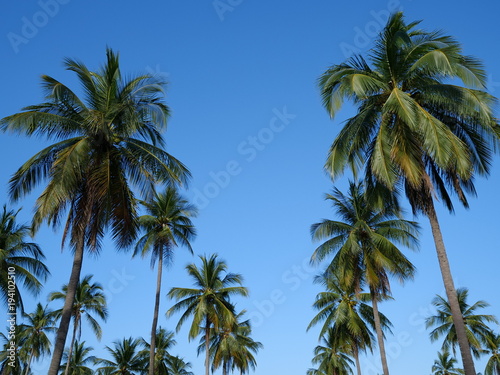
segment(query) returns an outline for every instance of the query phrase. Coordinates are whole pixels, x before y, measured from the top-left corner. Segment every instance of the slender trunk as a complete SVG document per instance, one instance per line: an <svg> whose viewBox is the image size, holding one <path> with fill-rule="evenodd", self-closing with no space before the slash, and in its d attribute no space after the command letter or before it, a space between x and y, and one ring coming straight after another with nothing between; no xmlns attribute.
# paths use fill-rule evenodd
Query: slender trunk
<svg viewBox="0 0 500 375"><path fill-rule="evenodd" d="M225 360L222 367L223 371L223 375L227 375L227 364Z"/></svg>
<svg viewBox="0 0 500 375"><path fill-rule="evenodd" d="M30 374L29 373L30 365L32 361L32 359L34 355L34 349L32 349L30 354L29 359L27 363L25 374L26 375Z"/></svg>
<svg viewBox="0 0 500 375"><path fill-rule="evenodd" d="M359 359L359 351L357 345L354 345L353 348L353 356L355 360L356 368L357 371L357 375L361 375L361 369Z"/></svg>
<svg viewBox="0 0 500 375"><path fill-rule="evenodd" d="M154 375L155 371L155 360L156 338L156 334L158 318L159 311L160 297L161 285L163 262L163 251L161 248L160 250L158 262L158 266L157 283L155 300L154 311L151 333L150 351L149 366L149 370L148 375Z"/></svg>
<svg viewBox="0 0 500 375"><path fill-rule="evenodd" d="M210 322L208 316L206 317L205 330L205 349L206 353L205 364L205 374L208 375L209 375L209 349L210 331L209 333L210 327Z"/></svg>
<svg viewBox="0 0 500 375"><path fill-rule="evenodd" d="M76 337L76 333L78 328L78 325L80 321L79 317L75 316L74 319L74 324L72 337L70 346L68 352L68 358L65 370L64 375L68 375L69 374L70 364L72 357L73 350Z"/></svg>
<svg viewBox="0 0 500 375"><path fill-rule="evenodd" d="M374 316L374 321L380 353L382 365L383 373L385 375L389 375L389 373L386 356L384 340L382 331L380 318L378 308L378 300L377 302L378 295L371 286L370 289L370 293L372 301L373 312Z"/></svg>
<svg viewBox="0 0 500 375"><path fill-rule="evenodd" d="M467 338L465 325L459 304L456 290L454 284L448 259L442 235L432 199L431 199L427 213L431 227L438 259L441 272L446 292L452 315L453 322L456 332L463 364L465 375L476 375L474 364L469 343Z"/></svg>
<svg viewBox="0 0 500 375"><path fill-rule="evenodd" d="M82 266L84 247L84 236L82 235L76 246L70 278L67 288L66 297L62 312L60 324L56 336L53 354L48 373L48 375L58 375L60 365L71 318L73 305L77 286L79 282Z"/></svg>

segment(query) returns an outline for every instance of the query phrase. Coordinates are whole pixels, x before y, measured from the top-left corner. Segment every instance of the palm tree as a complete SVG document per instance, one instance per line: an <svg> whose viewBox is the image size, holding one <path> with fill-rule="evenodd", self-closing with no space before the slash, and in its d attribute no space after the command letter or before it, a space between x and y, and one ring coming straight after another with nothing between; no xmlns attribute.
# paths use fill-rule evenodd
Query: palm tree
<svg viewBox="0 0 500 375"><path fill-rule="evenodd" d="M189 275L193 279L195 288L184 288L174 287L169 291L168 296L179 301L166 312L168 317L179 311L183 312L177 325L178 332L182 325L192 314L193 320L189 332L189 339L193 339L203 330L205 341L205 373L209 375L210 368L209 349L210 339L212 331L217 332L236 323L234 308L230 301L230 297L234 295L248 296L248 290L241 285L243 279L241 275L227 272L227 264L218 258L217 254L212 254L209 259L205 256L200 256L202 264L200 269L194 264L187 265L186 269Z"/></svg>
<svg viewBox="0 0 500 375"><path fill-rule="evenodd" d="M457 361L455 358L451 357L449 352L445 350L445 351L438 353L438 359L434 361L434 363L432 367L432 371L433 375L461 375L464 373L462 369L455 368Z"/></svg>
<svg viewBox="0 0 500 375"><path fill-rule="evenodd" d="M151 252L151 267L154 268L156 262L158 262L158 270L154 311L151 334L150 352L149 361L149 375L153 375L155 367L155 337L156 335L160 300L161 284L163 266L171 263L173 255L173 248L179 245L184 245L192 252L190 241L195 237L196 233L190 218L196 216L196 210L194 206L190 204L172 187L168 187L164 193L155 193L152 199L144 203L148 214L139 218L139 224L146 232L144 236L140 238L136 245L134 255L140 254L144 257Z"/></svg>
<svg viewBox="0 0 500 375"><path fill-rule="evenodd" d="M155 339L156 347L154 359L154 366L155 370L154 375L169 375L170 357L169 350L176 344L176 340L174 338L174 332L168 331L161 327L159 327L156 332ZM143 357L144 367L148 369L148 373L151 366L149 361L151 345L143 339L142 343L145 349L139 353Z"/></svg>
<svg viewBox="0 0 500 375"><path fill-rule="evenodd" d="M352 375L352 370L350 366L354 364L349 355L349 346L339 346L333 329L329 329L325 335L322 338L323 345L316 346L314 350L314 356L312 360L313 364L318 365L318 369L311 369L308 371L308 375Z"/></svg>
<svg viewBox="0 0 500 375"><path fill-rule="evenodd" d="M20 210L16 211L10 210L4 205L0 214L0 292L1 298L5 304L9 306L9 312L15 313L15 307L23 308L22 295L18 287L22 284L26 289L34 295L38 294L42 287L42 283L50 274L47 267L42 263L45 257L41 249L36 243L26 242L26 238L32 234L31 228L26 225L21 225L16 222L17 215Z"/></svg>
<svg viewBox="0 0 500 375"><path fill-rule="evenodd" d="M256 361L253 353L257 353L259 349L263 347L262 343L254 341L250 336L251 332L250 320L240 321L240 319L246 311L244 309L241 313L237 314L235 324L227 328L217 331L211 338L210 351L212 359L212 373L221 366L224 375L235 369L239 369L240 374L246 374L250 368L256 369ZM203 342L199 346L199 351L204 350Z"/></svg>
<svg viewBox="0 0 500 375"><path fill-rule="evenodd" d="M65 352L63 356L63 361L67 361L67 363L63 363L61 367L66 369L63 372L62 370L60 375L66 372L67 367L69 369L68 375L91 375L95 372L87 365L93 364L96 358L93 356L89 356L89 354L94 348L85 346L85 341L80 342L76 341L73 349L71 358L68 362L69 353Z"/></svg>
<svg viewBox="0 0 500 375"><path fill-rule="evenodd" d="M397 277L401 282L414 276L414 267L398 248L395 242L410 248L416 247L419 224L399 218L400 213L396 204L387 203L384 209L377 209L365 194L362 184L350 182L348 197L335 188L332 195L327 195L326 199L331 200L336 211L343 221L324 220L311 226L312 239L317 241L327 239L314 252L311 259L312 263L319 263L331 254L335 254L328 268L329 272L336 271L341 280L341 285L351 285L355 293L359 292L364 284L368 286L372 303L375 329L379 346L384 374L388 375L388 370L386 358L382 325L378 308L378 303L381 299L390 294L389 276Z"/></svg>
<svg viewBox="0 0 500 375"><path fill-rule="evenodd" d="M490 306L487 302L481 300L476 302L471 306L467 303L468 293L468 288L457 288L457 297L465 326L469 345L473 355L478 359L482 353L482 345L486 343L492 332L487 323L498 323L497 319L492 315L477 314L477 310ZM442 350L448 350L452 348L454 355L458 341L456 327L455 327L449 302L438 294L431 302L437 309L436 314L427 318L426 323L427 328L435 327L430 333L430 337L433 342L443 336L445 337L442 346Z"/></svg>
<svg viewBox="0 0 500 375"><path fill-rule="evenodd" d="M372 66L361 56L355 56L340 65L333 65L324 72L319 81L324 106L333 118L345 99L352 99L357 107L357 114L347 120L344 127L331 145L325 167L335 181L349 165L354 171L364 169L369 188L379 183L392 190L403 188L414 211L422 213L429 219L448 300L452 308L466 374L471 375L475 373L446 252L434 205L434 196L439 197L452 212L453 206L450 195L456 193L461 203L467 206L466 193L475 193L472 179L475 174L486 175L489 171L493 143L497 143L498 127L492 114L493 97L484 91L487 76L480 62L475 58L463 55L460 44L451 37L438 32L426 32L416 28L418 22L406 23L401 12L390 16L387 24L379 36L370 55ZM461 80L466 87L455 84Z"/></svg>
<svg viewBox="0 0 500 375"><path fill-rule="evenodd" d="M55 317L52 311L47 306L43 307L40 302L38 303L34 312L27 314L23 314L24 318L26 322L22 324L23 335L25 337L22 349L26 351L28 359L26 364L25 375L29 374L31 363L33 359L37 360L46 354L50 354L51 343L46 333L52 333L56 331L55 322Z"/></svg>
<svg viewBox="0 0 500 375"><path fill-rule="evenodd" d="M100 283L92 283L92 275L86 275L83 279L77 286L72 310L73 324L73 331L70 345L68 351L68 358L73 358L72 353L76 338L80 339L81 335L81 322L84 315L96 337L100 340L102 333L101 327L98 322L91 314L95 314L105 322L108 315L106 304L106 298ZM65 300L68 292L68 285L63 285L62 292L52 292L49 296L49 301L60 300ZM69 375L70 361L67 361L65 375ZM60 317L63 310L61 309L56 311L57 316Z"/></svg>
<svg viewBox="0 0 500 375"><path fill-rule="evenodd" d="M132 245L137 233L136 207L137 203L132 188L136 186L144 197L153 191L154 183L182 183L188 179L189 173L185 166L162 149L164 142L160 132L166 123L169 111L163 100L165 81L148 74L128 79L123 78L120 71L118 55L108 48L106 64L98 71L92 72L81 62L71 59L65 59L65 68L76 73L85 94L85 100L80 99L72 90L52 77L42 75L42 84L46 94L46 102L24 108L23 112L5 118L0 121L0 130L21 134L46 136L57 141L36 154L18 169L10 181L10 196L15 201L30 192L43 181L47 181L46 187L37 200L33 222L36 230L44 221L55 227L66 218L63 241L68 238L74 255L68 289L48 375L57 375L71 318L73 301L80 278L84 249L96 252L101 248L101 240L108 226L118 247L127 248Z"/></svg>
<svg viewBox="0 0 500 375"><path fill-rule="evenodd" d="M115 348L105 347L111 356L112 360L98 358L95 360L95 364L104 365L97 370L108 375L132 375L136 372L145 372L144 363L141 359L140 352L137 351L141 341L130 337L128 339L124 339L121 341L113 341L114 347Z"/></svg>
<svg viewBox="0 0 500 375"><path fill-rule="evenodd" d="M3 348L0 352L0 375L23 375L27 360L26 353L22 350L27 336L24 333L24 327L20 325L13 326L15 331L11 331L9 326L7 335L0 331L0 338L3 343ZM14 333L11 336L10 332Z"/></svg>
<svg viewBox="0 0 500 375"><path fill-rule="evenodd" d="M188 370L192 367L192 366L190 362L185 362L184 359L177 356L171 356L169 359L169 364L168 373L171 375L194 375L194 373Z"/></svg>
<svg viewBox="0 0 500 375"><path fill-rule="evenodd" d="M372 351L374 337L371 330L375 328L373 310L366 302L372 297L367 293L356 293L353 288L347 285L342 285L336 272L325 272L315 278L314 282L323 285L327 291L321 292L317 295L313 307L319 312L312 320L306 330L308 330L320 322L324 322L319 333L320 338L332 328L340 342L347 343L352 347L352 354L354 358L358 375L362 374L359 359L359 354L368 350ZM379 312L382 328L390 331L391 322L382 314Z"/></svg>
<svg viewBox="0 0 500 375"><path fill-rule="evenodd" d="M500 334L498 334L491 332L488 336L485 344L485 348L484 352L490 356L485 368L484 375L500 375Z"/></svg>

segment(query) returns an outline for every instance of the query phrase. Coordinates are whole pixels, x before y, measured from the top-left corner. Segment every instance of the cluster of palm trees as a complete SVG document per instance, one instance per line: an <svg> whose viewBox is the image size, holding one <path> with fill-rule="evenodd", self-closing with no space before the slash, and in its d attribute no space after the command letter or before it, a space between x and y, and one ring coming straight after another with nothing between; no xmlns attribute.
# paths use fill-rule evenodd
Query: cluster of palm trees
<svg viewBox="0 0 500 375"><path fill-rule="evenodd" d="M326 198L332 201L339 221L325 220L311 226L313 240L324 241L312 254L312 263L327 261L326 271L316 279L327 289L318 295L314 307L319 310L310 325L325 322L320 334L322 344L315 349L313 363L318 366L310 370L311 375L352 373L351 365L355 362L357 371L361 373L358 354L372 349L376 338L380 352L383 375L389 375L384 346L384 332L390 329L390 323L378 310L378 303L390 297L390 276L403 281L413 277L414 267L397 246L413 248L417 245L418 224L403 219L399 204L400 195L405 194L414 214L421 214L429 219L447 299L440 297L439 304L448 308L446 319L447 327L453 334L453 343L459 347L465 375L476 375L473 359L479 349L477 337L492 356L488 366L489 374L499 374L497 338L485 325L478 326L469 322L460 300L462 291L455 288L434 204L439 198L449 211L453 211L452 195L456 195L463 206L468 207L466 193L475 194L473 179L475 175L488 175L493 151L498 148L500 128L493 114L494 97L486 92L486 74L479 60L463 54L460 44L451 37L437 31L428 32L417 27L419 22L407 23L401 12L392 15L376 40L367 60L358 54L341 64L329 67L318 80L324 106L332 119L347 98L355 104L357 113L347 120L329 150L325 168L335 182L349 168L356 182L350 182L349 192L346 196L336 189ZM429 326L444 322L444 316L428 319ZM482 323L497 322L493 316L483 316ZM431 335L432 340L440 335L444 328L436 328Z"/></svg>
<svg viewBox="0 0 500 375"><path fill-rule="evenodd" d="M114 360L95 359L95 363L104 365L97 373L147 373L152 375L172 372L172 366L186 372L187 365L180 358L160 355L166 344L157 340L165 337L165 332L157 329L163 267L171 263L174 248L185 245L192 253L190 242L197 234L190 218L196 216L196 208L181 196L178 189L186 186L191 174L182 163L167 152L162 134L169 116L169 109L164 102L164 81L159 77L149 74L125 79L121 74L118 55L108 48L106 63L98 71L90 71L81 61L65 59L65 67L76 74L82 86L84 98L80 98L68 87L50 76L42 76L42 85L46 95L44 103L25 107L23 111L0 120L0 130L30 136L43 136L56 142L37 153L19 168L9 181L10 198L16 202L43 183L45 187L35 203L35 211L31 225L16 225L16 212L3 208L0 225L0 263L0 285L2 297L7 303L10 293L16 296L16 306L23 310L22 294L18 287L14 292L8 289L8 270L14 268L17 284L36 294L50 273L43 263L44 255L38 245L24 241L26 236L35 234L44 222L54 227L64 224L62 245L68 245L74 254L69 282L63 288L62 292L52 293L48 300L63 300L63 307L53 313L39 303L35 313L24 315L26 323L17 327L18 366L4 366L2 374L15 372L29 374L31 361L51 352L51 342L45 334L56 331L49 375L58 375L63 367L65 375L90 372L84 364L90 361L88 355L91 350L80 339L83 311L97 337L101 336L100 324L87 312L92 311L104 321L107 317L105 297L99 284L91 282L91 276L80 277L85 253L99 253L104 234L109 231L118 249L134 249L134 255L151 256L151 266L158 268L154 313L149 344L131 338L115 344L115 349L108 349ZM208 265L218 266L210 287L224 286L218 297L227 310L222 311L218 305L202 322L194 320L203 326L207 354L213 357L213 368L222 366L226 372L238 369L243 373L256 364L253 354L262 345L250 339L250 324L235 313L228 296L234 293L246 295L246 288L224 287L240 281L240 277L229 274L221 281L217 280L226 265L212 256ZM126 355L137 364L122 372L116 372L110 368L119 366L117 356ZM68 352L64 352L71 320L73 328ZM83 367L80 372L71 364L76 355ZM38 335L30 334L26 326L37 327L42 324ZM143 365L144 350L148 351L148 365ZM182 291L170 292L173 297L181 297ZM141 344L143 348L137 356L133 353ZM212 297L208 296L205 304L212 304ZM220 313L224 313L224 319L215 317ZM59 323L57 330L53 325L57 319Z"/></svg>

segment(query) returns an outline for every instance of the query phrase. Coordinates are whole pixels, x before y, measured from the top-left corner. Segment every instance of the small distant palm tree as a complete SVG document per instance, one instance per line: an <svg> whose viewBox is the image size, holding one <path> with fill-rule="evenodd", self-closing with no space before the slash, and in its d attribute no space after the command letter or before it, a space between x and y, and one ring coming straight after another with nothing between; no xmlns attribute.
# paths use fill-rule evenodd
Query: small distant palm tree
<svg viewBox="0 0 500 375"><path fill-rule="evenodd" d="M88 367L88 365L93 364L95 360L95 356L89 356L89 354L94 348L85 346L85 341L79 342L75 341L71 359L68 361L68 352L63 353L63 361L67 361L60 366L65 369L61 371L60 375L62 375L66 372L66 368L69 368L68 375L90 375L95 374L91 367Z"/></svg>
<svg viewBox="0 0 500 375"><path fill-rule="evenodd" d="M27 359L26 351L22 350L26 339L23 326L14 326L14 331L10 331L10 325L7 330L8 334L6 335L2 332L0 332L0 338L3 344L3 348L0 352L0 375L24 375L26 367ZM12 349L11 342L14 342L14 356L11 355ZM8 333L13 332L13 337ZM31 372L28 373L31 375Z"/></svg>
<svg viewBox="0 0 500 375"><path fill-rule="evenodd" d="M190 241L195 237L196 232L190 218L196 216L196 208L192 205L179 194L175 188L168 186L164 193L155 193L151 199L143 203L147 211L147 215L144 215L139 218L139 224L146 232L144 236L140 238L135 247L134 256L140 254L144 257L151 252L151 267L154 267L156 262L158 262L158 270L155 301L151 333L149 368L149 375L154 375L155 361L154 362L156 345L155 340L159 310L162 275L163 267L171 263L173 255L174 248L180 245L184 246L192 253Z"/></svg>
<svg viewBox="0 0 500 375"><path fill-rule="evenodd" d="M68 351L68 357L72 359L72 351L77 337L81 339L81 327L82 317L85 317L87 322L98 339L102 337L102 329L93 314L95 314L105 322L108 315L106 304L106 298L100 283L92 283L92 275L86 275L83 279L77 286L72 310L73 326L73 330L71 342ZM59 300L66 301L68 286L63 284L62 292L52 292L49 296L49 301ZM66 365L65 375L69 374L69 360ZM60 309L55 312L59 318L62 314L62 309Z"/></svg>
<svg viewBox="0 0 500 375"><path fill-rule="evenodd" d="M314 350L314 356L312 360L313 364L319 366L315 369L310 369L308 372L309 375L351 375L353 374L351 366L355 364L349 356L350 346L339 346L333 329L329 329L322 338L323 345L316 346Z"/></svg>
<svg viewBox="0 0 500 375"><path fill-rule="evenodd" d="M463 375L464 371L461 369L455 367L457 361L455 358L451 357L449 352L445 350L445 351L438 353L438 359L434 361L434 363L432 367L432 371L433 375Z"/></svg>
<svg viewBox="0 0 500 375"><path fill-rule="evenodd" d="M325 241L314 252L311 259L312 263L319 263L328 257L333 256L328 268L329 273L335 271L340 279L342 285L351 285L355 292L359 292L366 283L369 290L373 309L374 321L384 375L389 375L384 343L384 339L378 306L379 301L390 293L389 275L395 277L402 282L413 277L415 270L413 265L399 249L397 243L414 250L417 245L417 238L419 227L417 223L399 218L401 213L395 200L386 202L385 208L378 208L373 201L368 198L363 184L351 182L349 186L349 192L346 196L336 188L325 198L331 201L336 212L340 217L339 221L325 219L311 226L311 233L314 241Z"/></svg>
<svg viewBox="0 0 500 375"><path fill-rule="evenodd" d="M20 210L16 211L10 210L4 205L0 213L0 297L6 306L9 305L23 308L22 295L19 286L23 285L25 289L33 295L37 295L40 291L42 287L42 283L51 274L43 262L45 257L41 249L38 244L26 241L32 234L32 230L29 226L16 223L17 216ZM12 282L15 276L15 283Z"/></svg>
<svg viewBox="0 0 500 375"><path fill-rule="evenodd" d="M171 356L168 351L176 344L176 340L174 338L174 333L159 326L156 333L155 338L156 347L154 359L154 366L155 370L154 375L169 375L169 369ZM139 353L143 358L144 368L147 368L149 373L150 363L150 344L142 338L142 344L145 348Z"/></svg>
<svg viewBox="0 0 500 375"><path fill-rule="evenodd" d="M169 360L169 364L168 373L170 375L194 375L194 373L190 371L189 370L192 366L190 362L185 362L183 358L176 356L171 356Z"/></svg>
<svg viewBox="0 0 500 375"><path fill-rule="evenodd" d="M487 302L481 300L476 302L471 307L467 302L468 292L468 288L457 288L457 297L459 302L460 310L462 314L471 351L476 358L480 357L482 350L482 345L487 342L492 330L486 323L498 323L497 319L492 315L477 314L477 310L490 306ZM431 302L437 309L436 315L431 316L426 319L426 328L435 327L430 333L430 337L433 342L444 336L442 350L448 350L452 349L454 354L458 345L458 340L450 306L447 300L438 295Z"/></svg>
<svg viewBox="0 0 500 375"><path fill-rule="evenodd" d="M37 360L47 354L50 354L51 343L46 333L52 333L56 332L55 321L55 315L47 306L43 307L40 302L38 303L34 312L27 314L23 314L25 321L22 325L23 334L25 337L22 350L26 351L28 358L25 373L27 375L30 369L31 363L33 359Z"/></svg>
<svg viewBox="0 0 500 375"><path fill-rule="evenodd" d="M106 347L107 350L111 356L112 360L98 358L95 360L95 364L104 366L99 367L97 370L106 375L132 375L137 372L141 373L145 371L144 364L138 351L139 346L141 342L139 339L134 339L132 337L119 341L113 341L114 348Z"/></svg>
<svg viewBox="0 0 500 375"><path fill-rule="evenodd" d="M240 274L227 273L227 264L220 260L217 255L213 254L208 258L204 256L200 256L202 264L200 269L194 264L187 265L186 270L194 282L194 288L173 288L169 291L168 296L179 301L167 311L167 318L177 312L183 312L177 326L177 331L191 315L193 319L189 332L189 339L193 339L203 330L205 342L205 373L209 375L210 369L209 345L212 333L232 326L236 322L234 307L230 301L230 297L234 295L248 296L247 288L241 286L243 278Z"/></svg>
<svg viewBox="0 0 500 375"><path fill-rule="evenodd" d="M484 375L500 375L500 334L498 334L491 332L488 336L484 344L484 353L488 355L489 357L484 373Z"/></svg>

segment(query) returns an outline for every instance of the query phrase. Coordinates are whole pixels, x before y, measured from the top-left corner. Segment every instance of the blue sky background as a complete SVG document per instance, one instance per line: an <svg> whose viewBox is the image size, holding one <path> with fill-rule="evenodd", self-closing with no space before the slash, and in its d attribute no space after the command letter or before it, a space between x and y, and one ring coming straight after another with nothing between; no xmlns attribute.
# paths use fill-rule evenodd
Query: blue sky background
<svg viewBox="0 0 500 375"><path fill-rule="evenodd" d="M129 74L156 73L168 78L167 102L173 112L166 136L168 151L189 166L194 178L186 195L200 206L200 215L195 221L199 234L193 245L197 255L217 252L227 262L230 271L243 274L251 297L237 301L238 309L247 309L254 326L253 337L265 346L257 356L258 366L255 374L304 374L309 367L318 332L305 330L314 313L311 306L319 289L311 280L321 269L309 267L308 259L316 246L310 241L309 226L323 218L333 218L333 212L323 198L333 185L322 169L328 148L346 118L355 112L347 105L332 122L320 104L316 80L328 66L345 60L353 50L366 54L391 11L402 9L408 20L423 20L422 27L430 31L439 27L462 42L465 53L482 58L489 73L489 89L495 96L500 94L499 36L498 23L499 6L497 2L415 1L408 0L340 2L321 0L312 1L184 0L131 2L125 1L42 0L4 3L0 25L0 45L2 76L0 118L19 111L24 106L43 102L39 76L46 73L74 88L77 83L73 74L62 69L64 57L78 58L94 70L104 62L106 45L120 52L122 71ZM456 285L470 288L470 303L482 298L492 305L483 312L499 315L499 227L497 216L500 161L496 157L490 178L477 180L478 199L472 199L470 211L457 207L455 216L440 209L439 213ZM431 313L430 302L435 295L444 293L429 226L425 218L417 218L422 226L420 253L408 253L418 270L416 278L403 287L393 281L393 300L379 306L394 324L394 334L386 340L391 372L418 375L429 373L440 344L431 344L422 320ZM148 338L152 313L156 272L150 271L149 260L131 259L130 253L117 253L112 243L107 240L99 256L85 258L82 275L90 274L105 287L111 316L103 328L103 341L97 342L84 324L82 338L95 348L95 355L105 357L104 346L128 336ZM69 279L71 254L60 246L61 232L43 228L35 239L44 249L52 275L39 298L25 297L28 312ZM0 134L0 203L8 202L7 181L21 164L48 143L44 140ZM163 297L172 286L190 287L184 266L199 259L181 248L177 252L172 266L164 274ZM192 363L195 374L203 373L203 358L196 356L197 341L187 342L187 325L177 336L178 344L173 351ZM14 207L23 207L19 221L29 222L37 191ZM381 373L376 355L362 358L364 375ZM167 320L163 315L173 302L162 298L160 325L173 330L178 317ZM48 360L33 365L35 374L46 372ZM335 186L344 191L347 179L340 179ZM484 361L479 361L476 370L484 371Z"/></svg>

